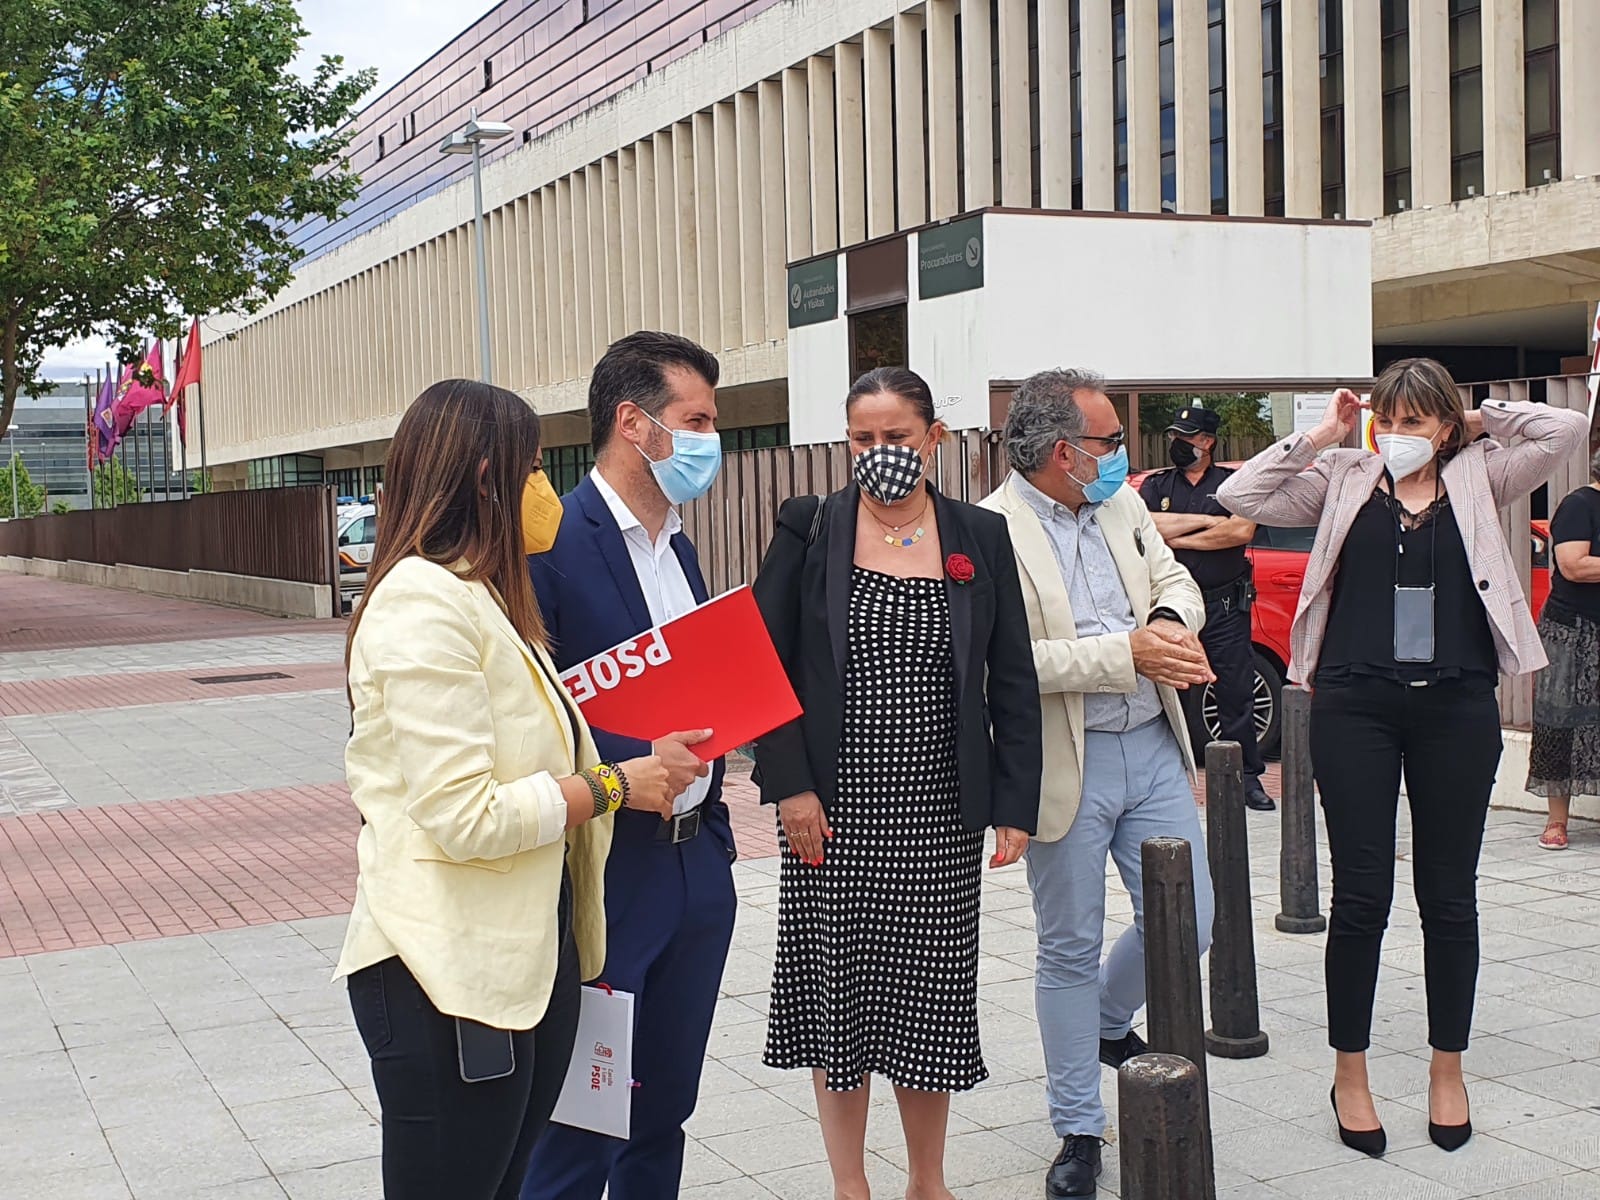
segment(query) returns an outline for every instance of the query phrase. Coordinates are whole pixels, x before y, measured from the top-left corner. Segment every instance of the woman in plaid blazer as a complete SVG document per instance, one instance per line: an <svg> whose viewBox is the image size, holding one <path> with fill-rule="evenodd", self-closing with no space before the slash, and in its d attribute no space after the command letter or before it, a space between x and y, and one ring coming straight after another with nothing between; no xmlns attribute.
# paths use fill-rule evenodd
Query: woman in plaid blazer
<svg viewBox="0 0 1600 1200"><path fill-rule="evenodd" d="M1382 1155L1387 1142L1371 1098L1366 1063L1380 952L1393 894L1398 794L1403 773L1411 815L1415 890L1422 921L1430 1046L1430 1138L1445 1150L1459 1149L1472 1134L1461 1062L1471 1024L1478 960L1476 873L1484 823L1501 749L1496 674L1530 674L1546 661L1496 511L1546 480L1561 461L1582 451L1589 424L1582 413L1498 400L1468 413L1447 370L1429 359L1394 362L1376 381L1369 400L1379 452L1338 448L1356 426L1363 402L1351 391L1339 390L1317 430L1283 440L1255 457L1219 489L1218 500L1237 515L1271 526L1318 526L1291 634L1291 679L1313 687L1311 749L1333 864L1333 900L1325 967L1330 1044L1337 1053L1332 1100L1344 1143L1367 1154Z"/></svg>

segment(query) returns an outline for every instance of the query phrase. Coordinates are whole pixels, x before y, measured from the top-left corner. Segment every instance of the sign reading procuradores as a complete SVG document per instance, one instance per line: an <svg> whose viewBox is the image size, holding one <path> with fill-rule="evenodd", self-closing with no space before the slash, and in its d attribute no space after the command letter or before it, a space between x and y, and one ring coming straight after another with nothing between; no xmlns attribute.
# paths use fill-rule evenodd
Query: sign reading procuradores
<svg viewBox="0 0 1600 1200"><path fill-rule="evenodd" d="M788 290L788 328L795 328L833 320L839 313L838 259L836 255L790 267L787 274Z"/></svg>
<svg viewBox="0 0 1600 1200"><path fill-rule="evenodd" d="M918 295L924 300L981 288L984 283L984 256L983 217L979 215L921 231L918 236Z"/></svg>

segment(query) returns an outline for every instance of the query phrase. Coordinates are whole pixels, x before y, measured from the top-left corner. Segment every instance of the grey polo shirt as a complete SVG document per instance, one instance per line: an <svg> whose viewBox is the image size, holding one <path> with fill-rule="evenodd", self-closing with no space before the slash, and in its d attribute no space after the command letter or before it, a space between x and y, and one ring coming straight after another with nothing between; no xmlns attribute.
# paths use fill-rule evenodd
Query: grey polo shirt
<svg viewBox="0 0 1600 1200"><path fill-rule="evenodd" d="M1100 504L1085 503L1076 513L1053 500L1019 475L1014 480L1019 493L1038 516L1051 545L1067 589L1079 638L1130 632L1138 628L1124 584L1097 520ZM1162 715L1160 696L1153 681L1138 675L1135 693L1084 692L1085 728L1091 731L1126 732Z"/></svg>

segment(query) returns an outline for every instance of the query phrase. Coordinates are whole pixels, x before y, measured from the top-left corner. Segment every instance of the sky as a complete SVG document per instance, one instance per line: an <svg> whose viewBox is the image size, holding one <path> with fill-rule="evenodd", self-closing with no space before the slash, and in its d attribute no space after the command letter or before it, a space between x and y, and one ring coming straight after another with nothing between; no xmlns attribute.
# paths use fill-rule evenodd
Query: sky
<svg viewBox="0 0 1600 1200"><path fill-rule="evenodd" d="M309 35L301 50L300 69L306 74L326 55L343 55L347 69L376 67L379 78L369 97L376 97L498 2L494 0L318 0L299 0L298 5ZM45 359L45 374L53 378L76 378L115 357L112 349L96 337L52 351Z"/></svg>

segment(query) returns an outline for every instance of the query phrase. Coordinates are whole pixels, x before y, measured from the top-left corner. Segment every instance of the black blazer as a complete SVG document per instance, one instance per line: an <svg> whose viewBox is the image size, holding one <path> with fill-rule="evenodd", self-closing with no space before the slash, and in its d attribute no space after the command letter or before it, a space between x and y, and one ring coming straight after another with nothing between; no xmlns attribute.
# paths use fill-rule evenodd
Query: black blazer
<svg viewBox="0 0 1600 1200"><path fill-rule="evenodd" d="M944 556L966 555L977 573L965 584L946 576L958 696L959 728L957 749L962 822L971 831L998 825L1036 832L1042 768L1041 705L1026 614L1007 524L1001 515L940 496L929 487ZM812 496L792 498L780 508L777 530L753 586L754 595L803 709L803 716L756 741L757 780L764 804L813 790L827 809L836 793L843 718L843 682L848 645L848 612L860 494L853 483L822 501Z"/></svg>

